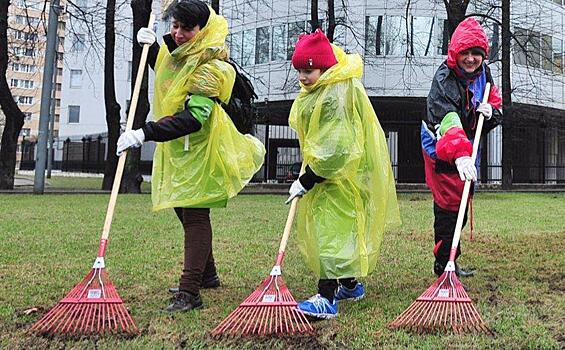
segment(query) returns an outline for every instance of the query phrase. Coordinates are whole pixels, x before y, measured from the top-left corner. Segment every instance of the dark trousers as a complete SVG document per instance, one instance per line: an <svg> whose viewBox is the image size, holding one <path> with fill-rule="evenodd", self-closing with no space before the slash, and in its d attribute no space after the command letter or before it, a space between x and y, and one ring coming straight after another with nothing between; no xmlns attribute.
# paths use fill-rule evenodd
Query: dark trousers
<svg viewBox="0 0 565 350"><path fill-rule="evenodd" d="M456 212L446 210L440 207L434 202L434 224L435 244L437 245L440 241L442 242L436 252L436 260L443 268L448 263L449 257L455 229L458 213ZM458 244L455 260L461 253L461 243ZM467 212L466 210L463 222L462 229L465 225L467 220Z"/></svg>
<svg viewBox="0 0 565 350"><path fill-rule="evenodd" d="M340 284L344 286L349 289L351 289L355 287L357 283L356 279L353 276L352 278L334 279L320 279L318 283L318 293L322 296L327 299L332 303L336 292L339 285Z"/></svg>
<svg viewBox="0 0 565 350"><path fill-rule="evenodd" d="M207 279L217 274L212 249L212 231L210 219L210 209L206 208L175 208L175 212L182 224L184 229L184 262L183 271L179 280L179 290L188 292L194 294L198 294L203 279Z"/></svg>

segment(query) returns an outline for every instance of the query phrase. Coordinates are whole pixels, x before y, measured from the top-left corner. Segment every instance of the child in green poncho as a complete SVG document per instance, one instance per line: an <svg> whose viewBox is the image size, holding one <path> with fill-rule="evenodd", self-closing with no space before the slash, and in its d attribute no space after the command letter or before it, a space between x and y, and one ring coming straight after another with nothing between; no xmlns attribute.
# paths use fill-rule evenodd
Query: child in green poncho
<svg viewBox="0 0 565 350"><path fill-rule="evenodd" d="M200 288L218 288L221 283L217 274L212 245L212 228L210 220L210 208L225 207L229 198L234 197L250 180L263 163L265 149L261 142L250 135L241 135L221 105L229 101L235 78L235 71L228 61L228 52L224 42L228 32L227 20L217 14L203 2L198 0L175 0L166 12L172 19L170 32L163 37L164 45L155 44L155 34L151 29L142 28L137 35L138 43L151 45L148 62L155 70L155 80L153 110L155 121L146 123L140 129L124 131L117 143L117 155L131 147L139 147L145 141L153 141L157 143L153 161L152 182L152 194L153 210L173 208L184 229L184 264L177 288L170 288L173 293L172 303L165 310L171 312L186 311L202 307Z"/></svg>
<svg viewBox="0 0 565 350"><path fill-rule="evenodd" d="M384 134L360 79L363 69L360 55L347 55L339 48L331 44L321 31L299 37L292 59L293 66L298 70L301 90L292 107L288 123L298 133L303 159L303 174L291 185L289 203L295 196L303 196L299 203L297 218L297 241L307 265L319 278L318 293L311 298L298 304L298 308L306 314L318 318L332 318L338 315L337 302L345 300L357 300L364 297L366 288L356 279L367 275L376 267L385 225L400 222L393 175Z"/></svg>

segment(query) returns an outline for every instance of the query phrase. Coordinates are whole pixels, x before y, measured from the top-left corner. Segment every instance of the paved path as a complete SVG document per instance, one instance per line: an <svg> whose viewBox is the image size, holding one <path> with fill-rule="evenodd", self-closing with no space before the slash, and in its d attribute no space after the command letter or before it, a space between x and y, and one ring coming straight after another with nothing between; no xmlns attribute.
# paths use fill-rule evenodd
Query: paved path
<svg viewBox="0 0 565 350"><path fill-rule="evenodd" d="M33 187L34 182L33 181L32 179L16 177L14 180L14 187L25 187L29 186Z"/></svg>

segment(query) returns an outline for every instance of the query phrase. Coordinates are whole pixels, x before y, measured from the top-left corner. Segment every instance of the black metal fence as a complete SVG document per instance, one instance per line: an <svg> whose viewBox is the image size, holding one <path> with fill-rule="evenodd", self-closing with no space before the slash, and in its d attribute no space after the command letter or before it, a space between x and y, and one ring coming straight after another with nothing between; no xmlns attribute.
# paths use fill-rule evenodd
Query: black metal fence
<svg viewBox="0 0 565 350"><path fill-rule="evenodd" d="M517 184L521 183L540 184L565 184L565 128L562 121L552 121L548 123L541 123L537 120L518 118L513 126L511 147L513 147L512 182ZM413 122L382 122L387 137L393 170L398 183L421 183L425 182L419 132L420 124ZM262 135L257 135L266 145L267 152L265 165L253 180L262 182L287 182L291 165L302 161L298 141L293 131L284 126L263 126ZM107 150L107 138L101 135L95 135L72 140L67 138L59 150L59 159L54 159L53 168L68 172L103 173ZM500 162L488 164L486 160L486 142L482 142L483 161L481 165L480 181L486 183L500 183L502 179L502 168ZM35 142L24 140L21 146L21 156L20 169L35 169ZM151 174L151 161L141 161L140 170L143 174Z"/></svg>
<svg viewBox="0 0 565 350"><path fill-rule="evenodd" d="M64 142L63 147L61 167L61 171L75 172L98 173L103 173L105 165L106 143L100 134L97 138L88 137L84 137L79 141L73 141L68 137Z"/></svg>

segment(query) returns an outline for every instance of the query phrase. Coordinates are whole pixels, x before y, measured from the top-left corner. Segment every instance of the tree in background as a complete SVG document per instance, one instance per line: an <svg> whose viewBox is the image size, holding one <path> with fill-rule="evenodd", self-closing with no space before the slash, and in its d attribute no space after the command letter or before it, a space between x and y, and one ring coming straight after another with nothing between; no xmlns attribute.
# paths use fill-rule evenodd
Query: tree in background
<svg viewBox="0 0 565 350"><path fill-rule="evenodd" d="M139 169L141 154L141 148L134 148L127 151L127 158L124 170L124 176L121 187L121 192L130 193L141 193L140 187L143 179ZM148 97L148 69L144 69L144 74L134 118L133 129L141 128L145 123L150 107ZM147 27L152 5L152 0L132 0L131 4L133 15L133 29L134 37L141 27ZM134 91L135 79L135 75L137 71L140 63L142 47L138 44L136 40L132 41L132 72L131 91ZM132 107L128 105L128 111Z"/></svg>
<svg viewBox="0 0 565 350"><path fill-rule="evenodd" d="M13 189L15 172L17 143L20 132L24 123L24 115L14 100L6 78L6 73L9 61L8 51L8 8L10 5L10 1L0 1L0 106L5 116L5 124L1 139L0 150L0 189Z"/></svg>
<svg viewBox="0 0 565 350"><path fill-rule="evenodd" d="M115 24L116 0L107 0L105 18L105 35L104 58L104 99L106 114L106 120L108 128L108 142L106 162L104 177L102 185L102 190L109 190L112 188L118 161L116 154L116 145L120 132L120 110L121 108L116 99L115 87L114 66L115 34Z"/></svg>

